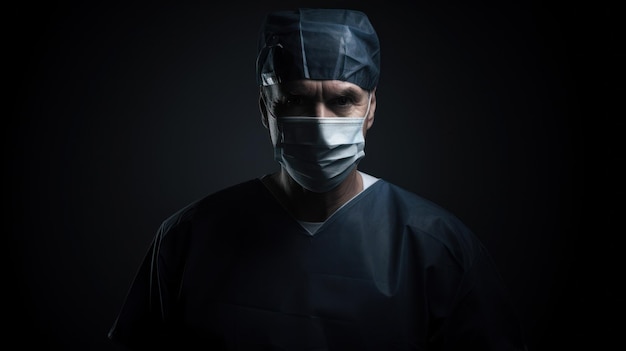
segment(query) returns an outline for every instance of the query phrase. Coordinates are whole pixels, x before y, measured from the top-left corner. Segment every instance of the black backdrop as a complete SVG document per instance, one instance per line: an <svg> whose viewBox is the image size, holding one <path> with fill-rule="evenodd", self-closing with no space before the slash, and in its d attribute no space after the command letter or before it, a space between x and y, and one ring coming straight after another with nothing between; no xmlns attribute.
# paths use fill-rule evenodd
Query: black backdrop
<svg viewBox="0 0 626 351"><path fill-rule="evenodd" d="M208 2L135 3L110 2L9 6L5 50L10 115L4 118L5 183L8 190L5 287L10 339L22 345L67 350L112 350L106 336L135 273L161 220L190 201L232 184L276 170L271 148L257 108L254 64L257 34L263 14L272 9L325 6L364 9L379 32L382 48L382 69L375 125L369 134L361 169L425 196L451 210L474 230L492 253L513 296L533 351L615 341L624 323L607 322L606 318L624 310L617 274L619 246L611 243L619 232L611 229L619 210L598 201L584 201L588 156L610 158L593 166L594 174L604 177L593 190L615 198L624 193L615 180L620 179L616 132L623 124L609 119L608 107L620 95L606 86L620 77L617 62L622 58L614 13L610 8L586 9L548 3L452 1L436 2L272 1L220 3L216 8Z"/></svg>

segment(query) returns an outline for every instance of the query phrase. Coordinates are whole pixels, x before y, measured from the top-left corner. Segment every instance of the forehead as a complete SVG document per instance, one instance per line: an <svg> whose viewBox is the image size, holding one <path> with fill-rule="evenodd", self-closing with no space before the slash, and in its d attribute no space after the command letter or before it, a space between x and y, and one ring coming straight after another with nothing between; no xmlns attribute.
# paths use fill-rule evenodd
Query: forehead
<svg viewBox="0 0 626 351"><path fill-rule="evenodd" d="M367 91L355 84L349 82L337 80L317 80L304 79L300 80L297 80L285 82L272 86L272 89L275 94L286 95L313 96L339 95L350 94L367 94Z"/></svg>

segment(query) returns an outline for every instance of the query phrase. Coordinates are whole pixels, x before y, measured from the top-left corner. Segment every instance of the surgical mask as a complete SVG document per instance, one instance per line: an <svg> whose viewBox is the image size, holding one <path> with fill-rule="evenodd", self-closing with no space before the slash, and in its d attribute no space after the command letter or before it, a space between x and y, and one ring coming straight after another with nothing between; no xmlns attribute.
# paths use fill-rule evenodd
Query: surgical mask
<svg viewBox="0 0 626 351"><path fill-rule="evenodd" d="M303 117L299 116L275 117L270 114L268 120L271 138L274 149L274 157L297 183L307 190L319 193L329 191L342 183L364 156L365 141L363 134L363 124L369 112L371 100L371 95L365 117Z"/></svg>

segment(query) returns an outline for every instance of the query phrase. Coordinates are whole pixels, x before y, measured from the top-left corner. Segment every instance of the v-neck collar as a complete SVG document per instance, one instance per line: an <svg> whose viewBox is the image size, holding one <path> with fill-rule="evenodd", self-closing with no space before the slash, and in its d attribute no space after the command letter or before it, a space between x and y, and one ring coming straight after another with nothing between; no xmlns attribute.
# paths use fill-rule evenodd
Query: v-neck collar
<svg viewBox="0 0 626 351"><path fill-rule="evenodd" d="M343 213L349 210L354 204L359 202L361 198L372 192L372 189L378 186L383 180L379 179L369 186L354 196L342 205L328 217L313 235L303 226L297 218L295 218L279 199L277 195L269 188L261 178L260 178L256 178L256 180L265 191L268 196L278 205L293 224L298 227L303 234L312 238L317 236L329 226Z"/></svg>

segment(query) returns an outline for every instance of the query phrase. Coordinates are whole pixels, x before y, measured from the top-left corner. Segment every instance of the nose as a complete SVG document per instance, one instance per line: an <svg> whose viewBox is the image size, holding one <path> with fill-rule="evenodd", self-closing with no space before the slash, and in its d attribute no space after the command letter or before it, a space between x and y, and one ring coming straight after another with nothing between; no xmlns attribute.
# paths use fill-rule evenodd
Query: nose
<svg viewBox="0 0 626 351"><path fill-rule="evenodd" d="M314 116L317 117L336 117L335 113L330 109L322 102L316 102L314 108Z"/></svg>

